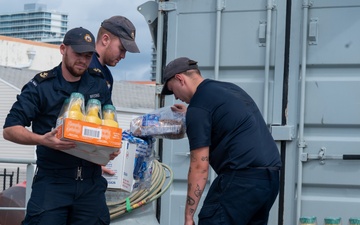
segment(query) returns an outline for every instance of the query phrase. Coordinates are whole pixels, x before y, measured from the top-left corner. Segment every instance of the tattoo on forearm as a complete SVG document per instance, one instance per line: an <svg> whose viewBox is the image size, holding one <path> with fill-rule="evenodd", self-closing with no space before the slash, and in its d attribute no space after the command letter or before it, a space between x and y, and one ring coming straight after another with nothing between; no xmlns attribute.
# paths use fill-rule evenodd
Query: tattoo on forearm
<svg viewBox="0 0 360 225"><path fill-rule="evenodd" d="M209 160L208 156L204 156L200 158L202 159L200 160L205 161L209 161Z"/></svg>
<svg viewBox="0 0 360 225"><path fill-rule="evenodd" d="M191 154L191 162L196 162L197 160L198 159Z"/></svg>
<svg viewBox="0 0 360 225"><path fill-rule="evenodd" d="M195 196L199 198L200 196L201 198L202 193L202 189L201 191L199 184L198 186L197 184L196 189L194 192Z"/></svg>
<svg viewBox="0 0 360 225"><path fill-rule="evenodd" d="M187 204L190 205L194 205L195 204L195 200L188 195L187 198Z"/></svg>
<svg viewBox="0 0 360 225"><path fill-rule="evenodd" d="M194 215L195 211L195 209L191 208L190 209L190 214L193 215Z"/></svg>

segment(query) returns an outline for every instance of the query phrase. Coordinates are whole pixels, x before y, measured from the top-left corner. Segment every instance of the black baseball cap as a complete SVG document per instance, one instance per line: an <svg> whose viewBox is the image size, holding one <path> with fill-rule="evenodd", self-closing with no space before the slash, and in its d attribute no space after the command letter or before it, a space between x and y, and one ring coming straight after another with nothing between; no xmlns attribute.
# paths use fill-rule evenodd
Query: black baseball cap
<svg viewBox="0 0 360 225"><path fill-rule="evenodd" d="M127 51L134 53L138 53L140 52L137 45L135 41L135 36L136 30L134 26L130 20L125 17L121 16L114 16L110 18L105 20L101 23L101 27L102 27L120 39L122 44Z"/></svg>
<svg viewBox="0 0 360 225"><path fill-rule="evenodd" d="M164 70L163 83L164 83L163 88L161 94L164 95L170 95L174 93L167 88L167 82L178 73L186 72L186 71L194 69L198 69L197 61L192 60L186 57L181 57L172 61L166 66Z"/></svg>
<svg viewBox="0 0 360 225"><path fill-rule="evenodd" d="M88 30L84 28L80 27L76 28L74 28L70 30L66 33L64 37L63 44L73 47L71 48L77 53L81 53L92 52L98 55L95 48L95 39L92 33Z"/></svg>

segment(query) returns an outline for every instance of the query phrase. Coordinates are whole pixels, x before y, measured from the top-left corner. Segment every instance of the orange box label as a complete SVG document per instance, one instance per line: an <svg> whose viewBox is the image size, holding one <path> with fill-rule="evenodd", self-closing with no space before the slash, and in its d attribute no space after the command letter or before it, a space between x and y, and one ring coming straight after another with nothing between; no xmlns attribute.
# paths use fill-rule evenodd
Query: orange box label
<svg viewBox="0 0 360 225"><path fill-rule="evenodd" d="M59 130L57 134L57 138L64 138L76 141L87 143L94 145L109 147L114 148L121 148L122 132L121 128L112 127L101 125L96 124L84 121L76 120L68 118L64 118L61 123L58 127Z"/></svg>

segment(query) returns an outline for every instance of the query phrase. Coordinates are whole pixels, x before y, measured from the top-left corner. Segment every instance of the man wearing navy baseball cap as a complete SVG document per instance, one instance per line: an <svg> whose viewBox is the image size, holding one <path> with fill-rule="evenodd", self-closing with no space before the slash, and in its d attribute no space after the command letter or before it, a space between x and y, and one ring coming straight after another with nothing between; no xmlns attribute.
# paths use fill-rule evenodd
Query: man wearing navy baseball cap
<svg viewBox="0 0 360 225"><path fill-rule="evenodd" d="M95 48L95 39L92 33L88 30L84 28L80 27L76 28L74 28L70 30L65 34L63 42L64 45L71 46L73 50L77 53L83 53L90 52L94 53L98 55Z"/></svg>
<svg viewBox="0 0 360 225"><path fill-rule="evenodd" d="M188 108L183 104L176 104L171 108L175 111L186 112L186 129L190 150L187 192L185 211L185 225L200 224L214 225L221 224L267 224L270 210L278 194L279 188L279 171L282 164L278 148L254 100L239 86L233 83L209 79L205 79L201 74L196 61L185 57L173 59L164 69L162 95L172 95L176 98L188 104ZM197 209L203 192L207 184L210 166L218 176L212 183L206 196L198 216L198 220L194 219L194 213Z"/></svg>
<svg viewBox="0 0 360 225"><path fill-rule="evenodd" d="M109 87L111 93L112 92L113 84L113 77L111 72L108 66L112 67L116 66L119 61L125 58L127 52L136 53L140 52L138 47L135 41L136 31L135 27L131 21L127 18L123 16L112 16L102 22L98 32L96 43L96 49L99 55L94 55L91 63L89 67L99 69L104 75Z"/></svg>
<svg viewBox="0 0 360 225"><path fill-rule="evenodd" d="M125 17L121 16L114 16L108 19L107 19L102 22L101 27L102 27L110 32L116 36L120 38L122 44L127 51L134 53L138 53L140 52L135 42L135 38L136 30L133 24L130 20Z"/></svg>
<svg viewBox="0 0 360 225"><path fill-rule="evenodd" d="M67 153L67 151L76 147L76 143L68 140L62 140L56 137L58 131L56 127L58 118L64 116L60 114L64 101L70 97L72 93L77 92L83 94L85 106L90 99L96 99L100 101L102 106L112 104L111 96L104 78L97 70L88 69L92 56L96 54L94 37L89 30L80 27L69 30L66 34L60 48L62 56L62 62L56 67L50 70L39 73L23 87L21 92L5 120L3 134L4 139L20 144L29 145L36 145L37 170L33 180L31 196L28 202L26 215L22 224L57 225L70 224L74 225L93 224L110 224L110 216L106 202L105 193L107 186L107 182L102 176L101 166L86 160ZM115 152L108 157L112 160L119 152ZM31 125L32 131L28 129Z"/></svg>
<svg viewBox="0 0 360 225"><path fill-rule="evenodd" d="M164 72L163 81L164 85L161 94L164 95L169 95L173 94L173 91L170 91L167 86L167 82L171 79L177 74L186 72L189 70L197 70L198 74L201 71L198 71L198 68L197 61L192 60L186 57L181 57L172 61L165 67Z"/></svg>

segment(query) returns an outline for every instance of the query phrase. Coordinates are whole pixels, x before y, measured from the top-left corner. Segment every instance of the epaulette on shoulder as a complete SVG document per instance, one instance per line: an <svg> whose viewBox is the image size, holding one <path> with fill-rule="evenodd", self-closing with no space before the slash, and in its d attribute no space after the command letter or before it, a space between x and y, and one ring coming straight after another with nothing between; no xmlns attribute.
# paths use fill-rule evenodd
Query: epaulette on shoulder
<svg viewBox="0 0 360 225"><path fill-rule="evenodd" d="M43 81L48 79L53 78L56 76L56 72L52 70L48 70L50 71L39 72L41 73L36 74L34 78L33 78L37 83L41 83Z"/></svg>
<svg viewBox="0 0 360 225"><path fill-rule="evenodd" d="M101 78L105 78L105 77L102 71L98 68L88 68L88 70L89 74L101 77Z"/></svg>

